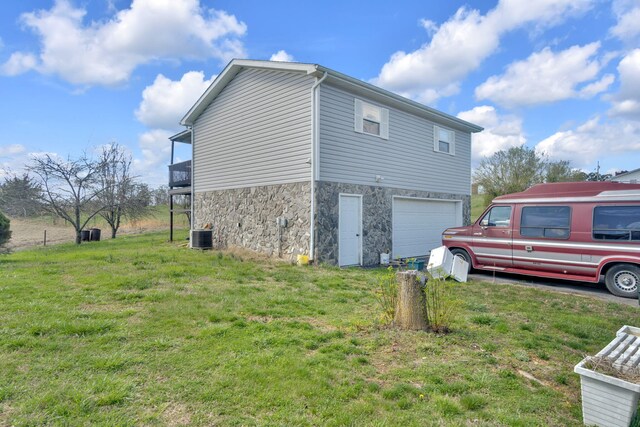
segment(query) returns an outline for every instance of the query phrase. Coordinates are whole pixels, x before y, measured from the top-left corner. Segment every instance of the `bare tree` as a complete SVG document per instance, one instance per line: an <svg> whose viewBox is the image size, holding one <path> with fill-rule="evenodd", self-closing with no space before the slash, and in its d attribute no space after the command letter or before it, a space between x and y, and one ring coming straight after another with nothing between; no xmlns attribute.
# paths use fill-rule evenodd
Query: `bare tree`
<svg viewBox="0 0 640 427"><path fill-rule="evenodd" d="M134 221L149 214L150 195L147 186L136 182L136 178L131 175L131 157L124 148L116 143L103 147L99 160L101 168L98 174L100 192L97 198L98 204L105 207L99 213L111 227L111 237L115 238L123 218Z"/></svg>
<svg viewBox="0 0 640 427"><path fill-rule="evenodd" d="M154 206L169 205L169 187L165 185L162 185L152 191L152 202Z"/></svg>
<svg viewBox="0 0 640 427"><path fill-rule="evenodd" d="M99 175L103 164L89 158L84 154L78 159L60 159L47 154L41 157L34 157L28 169L38 177L43 190L43 205L45 209L69 222L74 227L76 234L75 244L81 244L81 232L90 220L106 207L96 201L102 190L97 184Z"/></svg>

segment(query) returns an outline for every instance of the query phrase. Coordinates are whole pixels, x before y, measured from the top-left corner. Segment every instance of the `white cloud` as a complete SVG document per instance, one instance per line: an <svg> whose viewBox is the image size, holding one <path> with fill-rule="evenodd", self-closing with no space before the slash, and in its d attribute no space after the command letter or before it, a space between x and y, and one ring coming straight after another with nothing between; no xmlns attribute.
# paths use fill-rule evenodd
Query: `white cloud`
<svg viewBox="0 0 640 427"><path fill-rule="evenodd" d="M143 90L141 103L135 113L138 120L150 128L173 129L178 128L180 120L210 85L216 76L206 80L202 71L191 71L184 74L179 81L173 81L161 74L158 75L152 85L148 86Z"/></svg>
<svg viewBox="0 0 640 427"><path fill-rule="evenodd" d="M570 160L574 166L581 168L590 168L596 160L602 160L609 158L615 161L631 153L640 151L640 124L626 121L618 121L602 122L600 117L595 117L574 129L558 132L538 143L535 149L540 154L545 154L556 160Z"/></svg>
<svg viewBox="0 0 640 427"><path fill-rule="evenodd" d="M600 43L596 42L581 46L573 46L563 51L555 53L547 47L541 51L531 54L526 60L514 62L508 66L506 72L500 76L492 76L476 88L475 95L480 100L489 99L499 104L512 107L516 106L542 104L577 97L589 97L606 90L614 79L612 75L606 75L596 82L589 84L582 88L576 86L596 79L604 64L595 57L600 47Z"/></svg>
<svg viewBox="0 0 640 427"><path fill-rule="evenodd" d="M156 60L190 58L216 58L224 62L245 55L243 44L239 39L246 31L246 25L224 11L202 8L197 0L133 0L130 8L119 11L110 20L85 23L86 9L73 7L69 0L57 0L52 8L23 14L20 21L39 36L42 47L38 55L16 51L3 66L5 73L19 73L33 68L44 74L55 74L76 85L116 85L127 81L137 66Z"/></svg>
<svg viewBox="0 0 640 427"><path fill-rule="evenodd" d="M279 51L271 55L270 59L271 61L292 62L294 61L294 57L290 54L288 53L284 50L279 50Z"/></svg>
<svg viewBox="0 0 640 427"><path fill-rule="evenodd" d="M167 184L167 166L170 162L171 144L168 138L172 135L172 132L160 129L155 129L139 135L139 146L142 154L142 158L133 159L133 169L135 174L141 177L142 181L149 183L153 186Z"/></svg>
<svg viewBox="0 0 640 427"><path fill-rule="evenodd" d="M618 70L621 82L619 92L612 97L612 108L609 113L615 116L624 116L638 120L640 120L640 79L637 78L640 76L640 49L635 49L626 55L620 62L618 66Z"/></svg>
<svg viewBox="0 0 640 427"><path fill-rule="evenodd" d="M0 145L0 181L1 181L8 177L13 173L21 173L29 160L26 151L27 151L26 147L20 144L11 144L7 145Z"/></svg>
<svg viewBox="0 0 640 427"><path fill-rule="evenodd" d="M427 33L430 37L437 32L438 28L438 27L437 23L431 20L427 19L422 19L420 20L420 24L427 32Z"/></svg>
<svg viewBox="0 0 640 427"><path fill-rule="evenodd" d="M422 25L428 33L435 32L431 40L412 52L399 51L393 54L388 62L384 65L374 83L403 95L415 98L422 102L429 103L440 97L455 94L459 89L459 81L476 68L490 55L498 49L501 36L507 32L526 25L532 25L540 28L557 24L569 17L588 10L593 2L589 0L501 0L495 8L482 16L478 10L460 8L453 17L436 29L433 21L423 20Z"/></svg>
<svg viewBox="0 0 640 427"><path fill-rule="evenodd" d="M613 2L613 10L617 17L617 24L610 29L610 34L628 43L634 43L639 41L640 37L640 25L637 24L640 22L640 2L637 0L619 0Z"/></svg>
<svg viewBox="0 0 640 427"><path fill-rule="evenodd" d="M8 145L0 146L0 181L14 175L20 175L27 172L27 168L32 162L34 158L41 158L48 154L58 160L64 160L61 156L53 152L45 152L41 151L37 152L29 152L26 146L19 144Z"/></svg>
<svg viewBox="0 0 640 427"><path fill-rule="evenodd" d="M0 157L6 157L24 153L26 151L26 147L20 144L12 144L8 145L0 145Z"/></svg>
<svg viewBox="0 0 640 427"><path fill-rule="evenodd" d="M589 84L585 86L580 89L579 94L581 98L589 98L606 91L615 80L615 76L612 74L604 74L601 79L595 82Z"/></svg>
<svg viewBox="0 0 640 427"><path fill-rule="evenodd" d="M522 126L522 120L514 116L500 116L494 107L485 105L476 107L471 110L460 112L457 117L484 127L483 131L472 135L472 159L473 163L477 163L481 158L488 157L501 150L506 150L512 147L520 146L526 143L526 139L523 133Z"/></svg>
<svg viewBox="0 0 640 427"><path fill-rule="evenodd" d="M27 54L20 52L14 52L5 63L0 66L0 72L5 75L10 76L14 76L28 71L36 68L38 60L35 56L31 54Z"/></svg>

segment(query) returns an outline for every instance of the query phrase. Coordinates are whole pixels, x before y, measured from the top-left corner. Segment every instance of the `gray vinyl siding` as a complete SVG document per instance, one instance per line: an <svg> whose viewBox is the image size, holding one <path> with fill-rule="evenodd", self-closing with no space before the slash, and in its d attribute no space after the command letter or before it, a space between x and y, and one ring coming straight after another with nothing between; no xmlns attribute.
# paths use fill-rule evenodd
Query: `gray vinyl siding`
<svg viewBox="0 0 640 427"><path fill-rule="evenodd" d="M239 72L199 117L194 124L194 191L200 192L236 188L283 184L310 180L310 166L307 162L311 155L311 87L314 80L305 74L254 69L246 69Z"/></svg>
<svg viewBox="0 0 640 427"><path fill-rule="evenodd" d="M470 133L444 126L455 131L455 156L434 151L434 122L384 105L324 83L320 88L320 161L319 176L321 181L328 181L399 188L457 194L470 194L470 168L471 142ZM375 136L354 132L354 97L389 110L389 139L385 140ZM385 178L379 183L375 181L376 174Z"/></svg>

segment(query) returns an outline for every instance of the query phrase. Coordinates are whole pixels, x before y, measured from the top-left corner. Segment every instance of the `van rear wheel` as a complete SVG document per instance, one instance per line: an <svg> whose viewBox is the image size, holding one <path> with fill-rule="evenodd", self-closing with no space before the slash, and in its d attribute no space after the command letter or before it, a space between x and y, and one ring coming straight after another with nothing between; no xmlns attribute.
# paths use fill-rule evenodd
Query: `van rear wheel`
<svg viewBox="0 0 640 427"><path fill-rule="evenodd" d="M605 282L608 290L615 295L628 298L638 298L638 287L640 284L640 269L638 266L631 264L616 264L607 271L605 278Z"/></svg>
<svg viewBox="0 0 640 427"><path fill-rule="evenodd" d="M457 248L455 248L451 250L452 255L455 256L459 256L463 258L468 264L468 268L467 273L471 273L472 269L472 263L471 258L467 251L463 249Z"/></svg>

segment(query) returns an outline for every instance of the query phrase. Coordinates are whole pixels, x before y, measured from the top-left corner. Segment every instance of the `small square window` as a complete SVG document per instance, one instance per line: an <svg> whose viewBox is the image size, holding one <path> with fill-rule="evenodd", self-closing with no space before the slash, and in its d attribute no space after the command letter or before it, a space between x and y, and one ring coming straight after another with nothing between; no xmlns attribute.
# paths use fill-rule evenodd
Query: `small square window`
<svg viewBox="0 0 640 427"><path fill-rule="evenodd" d="M365 118L363 120L363 132L366 133L380 136L380 123L378 122L372 121Z"/></svg>
<svg viewBox="0 0 640 427"><path fill-rule="evenodd" d="M356 132L377 136L384 139L388 139L389 124L389 110L372 104L367 103L358 99L355 99L355 108L354 113L355 121L354 126Z"/></svg>
<svg viewBox="0 0 640 427"><path fill-rule="evenodd" d="M455 135L453 131L442 128L438 126L434 126L434 151L455 155Z"/></svg>

